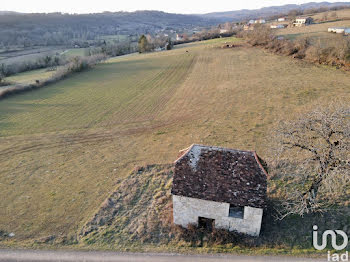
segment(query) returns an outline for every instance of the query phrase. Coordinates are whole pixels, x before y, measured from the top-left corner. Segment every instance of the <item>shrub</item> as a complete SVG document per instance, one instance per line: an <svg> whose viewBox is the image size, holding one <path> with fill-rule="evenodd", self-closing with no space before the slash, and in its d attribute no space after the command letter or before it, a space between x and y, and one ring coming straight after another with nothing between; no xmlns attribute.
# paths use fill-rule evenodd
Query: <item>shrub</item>
<svg viewBox="0 0 350 262"><path fill-rule="evenodd" d="M232 245L238 245L252 247L257 245L257 238L233 231L233 232L223 229L219 229L213 228L213 230L209 230L204 228L200 228L195 225L191 224L186 228L179 226L173 226L172 231L174 236L177 241L185 241L191 243L191 246L196 247L219 245L231 244Z"/></svg>
<svg viewBox="0 0 350 262"><path fill-rule="evenodd" d="M246 33L246 38L248 39L248 43L249 43L254 46L265 46L269 44L275 37L273 32L271 29L266 26L262 25L257 25L259 26L255 26L254 30L250 31Z"/></svg>
<svg viewBox="0 0 350 262"><path fill-rule="evenodd" d="M92 67L106 58L103 54L97 54L99 55L95 55L86 57L75 57L70 60L70 62L56 72L52 78L52 79L56 81L65 77L72 73L79 72L83 71Z"/></svg>
<svg viewBox="0 0 350 262"><path fill-rule="evenodd" d="M282 39L275 37L272 31L265 26L261 25L255 27L253 31L239 31L236 36L245 38L250 45L255 46L261 46L275 53L291 56L295 58L308 60L315 63L324 64L342 67L346 66L350 66L350 40L342 35L340 35L336 38L321 44L319 40L313 44L308 37L302 37L295 40Z"/></svg>

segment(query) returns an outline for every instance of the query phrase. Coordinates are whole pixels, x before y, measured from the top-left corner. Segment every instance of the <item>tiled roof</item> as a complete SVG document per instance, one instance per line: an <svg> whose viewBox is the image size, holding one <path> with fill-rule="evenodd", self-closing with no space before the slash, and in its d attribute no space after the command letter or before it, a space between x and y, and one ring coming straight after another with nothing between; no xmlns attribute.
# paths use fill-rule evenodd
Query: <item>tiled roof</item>
<svg viewBox="0 0 350 262"><path fill-rule="evenodd" d="M189 197L213 201L230 203L236 206L249 206L263 208L266 206L266 202L267 174L260 162L258 157L254 151L244 151L225 148L199 145L193 145L185 150L182 155L175 163L175 169L172 190L172 194Z"/></svg>

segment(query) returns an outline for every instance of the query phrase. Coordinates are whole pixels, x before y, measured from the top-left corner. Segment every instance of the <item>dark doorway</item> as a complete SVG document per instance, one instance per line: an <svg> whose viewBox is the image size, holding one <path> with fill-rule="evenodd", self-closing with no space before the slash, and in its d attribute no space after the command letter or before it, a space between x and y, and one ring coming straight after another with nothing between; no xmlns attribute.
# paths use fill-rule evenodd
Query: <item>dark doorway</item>
<svg viewBox="0 0 350 262"><path fill-rule="evenodd" d="M210 231L212 231L215 225L215 219L211 219L202 217L198 217L198 227L201 228L206 229Z"/></svg>

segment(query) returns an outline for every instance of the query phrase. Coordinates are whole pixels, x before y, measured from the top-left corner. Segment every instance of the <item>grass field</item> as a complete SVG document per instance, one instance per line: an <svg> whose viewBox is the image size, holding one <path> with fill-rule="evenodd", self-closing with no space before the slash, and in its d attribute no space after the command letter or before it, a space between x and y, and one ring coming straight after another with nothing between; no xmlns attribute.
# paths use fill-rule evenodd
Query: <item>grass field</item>
<svg viewBox="0 0 350 262"><path fill-rule="evenodd" d="M6 78L5 80L12 83L19 84L32 84L36 82L36 80L42 81L50 78L56 72L54 71L48 71L48 69L46 67L45 69L41 69L29 71L17 74Z"/></svg>
<svg viewBox="0 0 350 262"><path fill-rule="evenodd" d="M323 12L312 15L312 16L315 20L319 20L323 18L325 13L326 14L327 14L328 19L332 19L331 14L335 12L336 14L336 19L350 19L350 9L343 9L341 10L333 11Z"/></svg>
<svg viewBox="0 0 350 262"><path fill-rule="evenodd" d="M130 35L103 35L105 36L100 36L99 39L104 40L107 42L122 42L127 41L132 39L133 37L128 36Z"/></svg>
<svg viewBox="0 0 350 262"><path fill-rule="evenodd" d="M62 54L68 57L83 56L85 56L85 52L86 48L74 48L66 50L65 51L60 54Z"/></svg>
<svg viewBox="0 0 350 262"><path fill-rule="evenodd" d="M179 150L193 143L197 143L256 150L263 159L267 150L266 139L272 126L280 120L291 118L297 113L306 110L316 104L325 104L334 99L350 102L350 74L327 67L316 66L286 57L277 56L256 48L240 47L232 49L220 49L223 42L236 40L220 39L186 45L171 51L128 56L111 59L89 71L78 74L45 88L11 97L0 102L0 226L0 230L16 233L15 239L19 241L36 239L54 234L62 236L75 234L96 211L105 198L114 190L118 180L128 175L138 165L169 163L176 159Z"/></svg>
<svg viewBox="0 0 350 262"><path fill-rule="evenodd" d="M16 51L4 52L0 54L2 58L0 63L9 64L20 63L24 63L36 60L39 58L41 58L46 55L55 55L60 53L64 51L65 50L61 47L57 46L50 46L46 47L42 47L34 48L23 49L23 50L19 49Z"/></svg>

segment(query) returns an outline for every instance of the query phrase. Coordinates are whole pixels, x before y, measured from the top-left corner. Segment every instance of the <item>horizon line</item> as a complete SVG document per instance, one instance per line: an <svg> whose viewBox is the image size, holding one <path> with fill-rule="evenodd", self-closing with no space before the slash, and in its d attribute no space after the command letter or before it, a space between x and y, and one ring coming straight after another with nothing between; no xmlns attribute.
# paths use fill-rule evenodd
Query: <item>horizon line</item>
<svg viewBox="0 0 350 262"><path fill-rule="evenodd" d="M304 4L319 3L338 4L339 2L339 5L344 4L350 4L349 0L345 2L337 1L333 2L325 1L311 1L301 4L290 4L278 5L264 6L260 8L255 8L251 9L249 8L237 9L233 9L225 11L217 11L198 13L189 13L173 12L161 10L151 9L147 9L131 10L127 11L123 10L107 11L109 10L94 12L74 12L56 11L40 12L22 11L4 10L0 10L0 12L4 13L9 12L7 13L26 14L55 14L60 13L58 14L73 15L87 15L92 14L115 13L126 13L147 12L145 11L154 12L161 12L170 14L191 15L203 15L215 13L220 13L240 11L249 11L260 10L265 8L280 7L292 5L299 6L306 5Z"/></svg>

